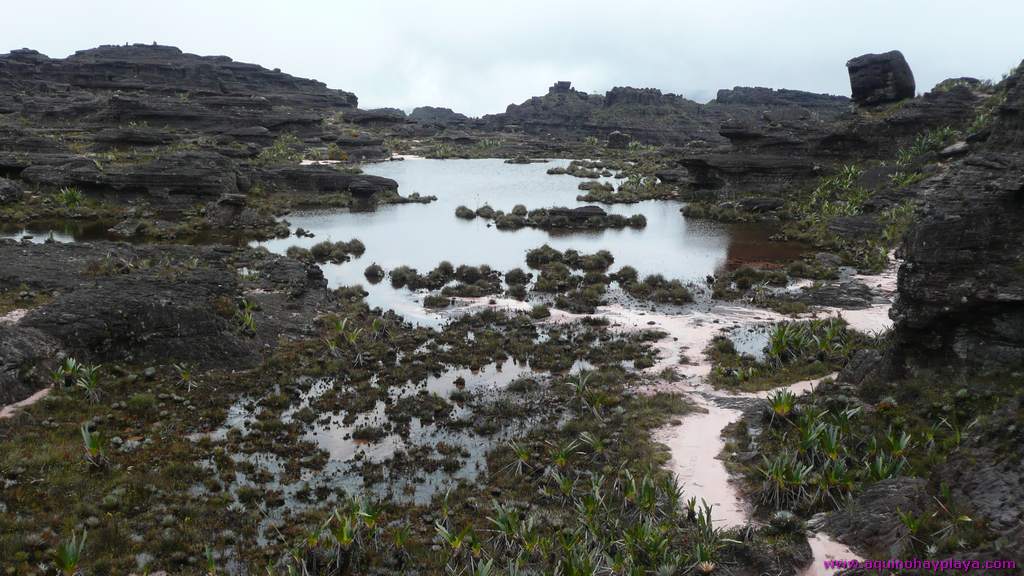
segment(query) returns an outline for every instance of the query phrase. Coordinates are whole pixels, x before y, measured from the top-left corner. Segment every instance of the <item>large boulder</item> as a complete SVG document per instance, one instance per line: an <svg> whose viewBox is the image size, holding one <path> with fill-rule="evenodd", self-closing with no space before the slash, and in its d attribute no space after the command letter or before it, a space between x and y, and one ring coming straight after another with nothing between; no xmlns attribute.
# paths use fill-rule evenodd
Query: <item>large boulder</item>
<svg viewBox="0 0 1024 576"><path fill-rule="evenodd" d="M0 407L23 400L46 385L49 367L56 361L58 347L56 341L37 330L20 327L11 322L0 321Z"/></svg>
<svg viewBox="0 0 1024 576"><path fill-rule="evenodd" d="M0 205L10 204L21 200L24 194L22 189L17 183L7 179L0 178Z"/></svg>
<svg viewBox="0 0 1024 576"><path fill-rule="evenodd" d="M608 136L608 140L607 144L608 148L617 149L627 149L633 138L628 134L618 131L613 131Z"/></svg>
<svg viewBox="0 0 1024 576"><path fill-rule="evenodd" d="M861 105L873 105L913 98L916 92L916 85L912 71L901 52L891 51L881 54L867 54L851 59L846 64L850 78L852 97L854 101Z"/></svg>

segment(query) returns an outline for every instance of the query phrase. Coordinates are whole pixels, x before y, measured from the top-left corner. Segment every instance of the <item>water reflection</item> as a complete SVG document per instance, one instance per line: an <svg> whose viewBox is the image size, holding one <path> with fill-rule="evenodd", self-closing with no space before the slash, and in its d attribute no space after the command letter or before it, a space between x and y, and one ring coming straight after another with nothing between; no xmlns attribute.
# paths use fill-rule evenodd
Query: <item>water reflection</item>
<svg viewBox="0 0 1024 576"><path fill-rule="evenodd" d="M587 253L607 248L615 257L613 269L630 264L642 274L659 273L667 277L699 282L728 264L751 260L762 261L791 259L799 253L799 245L768 241L769 231L763 226L730 226L712 222L687 220L679 213L680 202L650 201L629 205L603 206L608 212L625 215L642 214L647 218L647 228L555 234L533 229L501 232L480 218L468 221L455 218L454 211L460 204L475 209L485 204L507 212L520 203L530 209L557 206L584 206L576 200L580 179L564 175L555 176L545 173L550 167L569 164L564 160L522 165L508 164L496 159L456 160L414 160L367 165L365 172L398 180L402 194L437 195L436 203L384 206L373 212L316 212L289 215L290 224L314 232L315 238L291 238L268 241L263 244L272 251L283 252L291 245L308 247L320 241L359 239L368 247L362 257L344 264L322 266L332 286L362 284L370 293L367 300L372 305L407 313L419 310L418 297L405 290L393 290L386 281L372 287L363 276L364 268L374 261L388 270L405 264L425 273L446 259L456 265L488 265L500 271L525 266L525 251L547 243L561 250L572 248Z"/></svg>

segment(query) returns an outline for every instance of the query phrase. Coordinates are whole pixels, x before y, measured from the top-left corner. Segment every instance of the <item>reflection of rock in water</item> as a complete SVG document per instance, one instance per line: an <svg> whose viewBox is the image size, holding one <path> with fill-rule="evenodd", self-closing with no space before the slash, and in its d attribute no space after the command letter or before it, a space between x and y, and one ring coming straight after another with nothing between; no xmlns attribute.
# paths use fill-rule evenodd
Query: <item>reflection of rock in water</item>
<svg viewBox="0 0 1024 576"><path fill-rule="evenodd" d="M737 224L728 226L729 232L725 268L731 270L744 265L755 265L759 263L784 263L798 258L807 250L807 246L801 243L789 241L766 241L763 226L758 226Z"/></svg>

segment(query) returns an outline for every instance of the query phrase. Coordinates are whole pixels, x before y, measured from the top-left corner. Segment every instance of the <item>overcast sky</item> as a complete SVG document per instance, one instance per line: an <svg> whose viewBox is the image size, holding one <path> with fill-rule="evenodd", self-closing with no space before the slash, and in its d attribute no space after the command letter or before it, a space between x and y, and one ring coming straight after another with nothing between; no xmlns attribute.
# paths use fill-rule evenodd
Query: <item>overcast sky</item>
<svg viewBox="0 0 1024 576"><path fill-rule="evenodd" d="M578 89L600 93L614 86L655 87L705 101L720 88L746 84L849 95L845 61L862 53L902 49L915 73L919 93L952 75L997 78L1024 58L1024 0L874 0L866 1L802 0L663 0L570 1L566 0L432 0L315 1L311 0L178 0L163 2L108 0L46 0L31 2L4 2L0 53L28 46L55 58L96 45L134 42L170 44L201 55L219 54L317 80L358 94L361 107L437 105L474 115L504 111L506 104L544 93L555 80L571 80Z"/></svg>

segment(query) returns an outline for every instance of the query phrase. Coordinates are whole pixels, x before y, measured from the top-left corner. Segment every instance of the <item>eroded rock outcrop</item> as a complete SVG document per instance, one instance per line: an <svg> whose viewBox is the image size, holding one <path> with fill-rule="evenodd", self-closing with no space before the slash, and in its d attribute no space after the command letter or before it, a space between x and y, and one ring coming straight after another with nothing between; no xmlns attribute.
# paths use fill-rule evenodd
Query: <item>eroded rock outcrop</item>
<svg viewBox="0 0 1024 576"><path fill-rule="evenodd" d="M894 309L899 353L909 366L954 364L969 368L1004 368L1024 363L1024 230L1024 154L1019 145L1024 139L1020 113L1024 105L1023 66L1001 84L994 98L1004 100L998 108L987 141L977 142L966 156L951 161L941 172L918 185L926 203L915 226L909 232L905 247L905 262L899 271L899 296Z"/></svg>
<svg viewBox="0 0 1024 576"><path fill-rule="evenodd" d="M466 115L455 112L449 108L429 106L422 106L416 108L409 114L408 118L413 121L425 124L434 124L442 126L455 125L462 125L470 120Z"/></svg>
<svg viewBox="0 0 1024 576"><path fill-rule="evenodd" d="M572 88L570 82L562 81L553 85L546 95L532 98L520 104L509 105L504 113L485 116L475 125L490 130L512 130L535 134L551 134L574 137L593 136L604 140L613 131L623 132L644 143L681 145L696 141L718 144L728 143L726 137L718 132L722 122L737 122L753 126L776 125L825 124L847 110L849 102L846 98L788 90L777 91L764 88L737 88L719 93L719 98L706 104L701 104L681 96L650 88L616 87L603 94L589 94Z"/></svg>
<svg viewBox="0 0 1024 576"><path fill-rule="evenodd" d="M334 300L319 268L263 251L220 246L138 246L102 242L91 244L31 244L0 240L0 261L6 263L0 273L0 292L24 286L50 296L46 302L27 311L13 326L50 342L82 361L144 363L186 362L205 367L242 367L251 365L283 338L310 335L314 317ZM39 344L6 356L19 366L18 358L43 357L45 345ZM254 317L254 325L246 326L240 319L247 307Z"/></svg>
<svg viewBox="0 0 1024 576"><path fill-rule="evenodd" d="M48 371L56 361L56 355L58 348L56 341L38 330L16 326L13 322L0 321L0 406L8 405L25 399L38 389L45 387L49 375Z"/></svg>
<svg viewBox="0 0 1024 576"><path fill-rule="evenodd" d="M134 219L142 211L172 224L219 198L271 189L278 194L336 192L367 198L380 191L397 200L394 181L378 182L331 167L302 165L302 158L347 163L383 158L389 154L382 140L355 124L382 114L405 118L401 111L359 111L354 94L329 88L324 84L218 56L197 56L166 45L104 46L57 60L27 49L0 55L0 109L6 114L0 124L0 206L22 201L21 188L31 192L32 206L13 209L19 218L54 218L45 204L61 204L45 197L70 188L71 208L100 198L108 220ZM262 238L272 233L274 215L265 204L250 203L250 212L227 226ZM129 222L125 230L128 235L166 227ZM229 212L221 211L210 223L222 222ZM195 219L192 228L202 227L203 219Z"/></svg>

